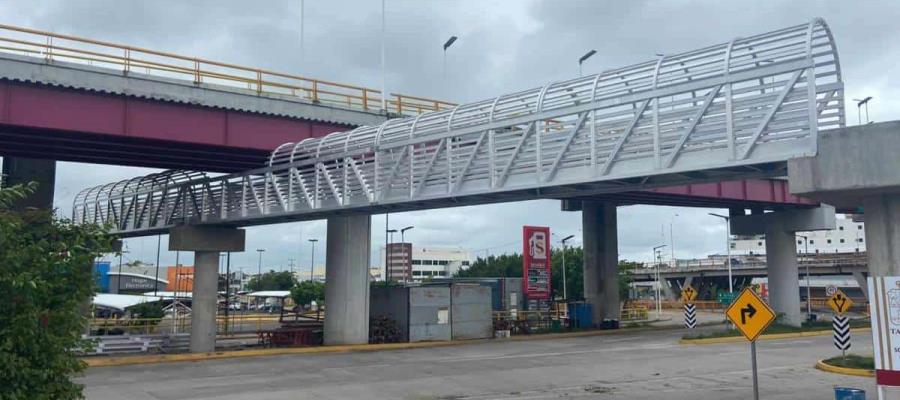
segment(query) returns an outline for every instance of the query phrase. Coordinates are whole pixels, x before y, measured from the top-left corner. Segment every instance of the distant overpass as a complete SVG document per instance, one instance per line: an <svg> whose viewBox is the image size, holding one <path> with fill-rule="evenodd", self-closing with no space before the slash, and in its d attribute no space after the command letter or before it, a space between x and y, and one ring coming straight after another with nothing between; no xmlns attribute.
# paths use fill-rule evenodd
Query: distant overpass
<svg viewBox="0 0 900 400"><path fill-rule="evenodd" d="M450 108L452 103L390 93L383 111L380 90L327 81L96 40L0 24L0 155L107 164L227 172L244 170L262 166L269 152L281 143L317 137L363 125L379 124L388 118Z"/></svg>

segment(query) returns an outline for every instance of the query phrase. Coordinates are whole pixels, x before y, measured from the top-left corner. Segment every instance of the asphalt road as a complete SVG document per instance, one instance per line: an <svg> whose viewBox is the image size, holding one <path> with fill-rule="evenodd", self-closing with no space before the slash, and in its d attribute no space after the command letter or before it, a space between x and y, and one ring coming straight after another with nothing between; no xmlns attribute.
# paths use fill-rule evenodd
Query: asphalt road
<svg viewBox="0 0 900 400"><path fill-rule="evenodd" d="M547 399L655 399L664 400L729 399L752 399L749 347L746 343L695 346L678 345L682 330L670 330L553 340L500 341L439 348L375 352L284 356L117 367L91 368L81 380L86 386L87 399L254 399ZM849 386L866 390L869 398L876 398L873 379L845 376L814 370L813 365L817 359L837 354L828 336L758 342L759 377L762 400L834 399L833 386ZM871 335L857 333L853 339L853 351L861 353L871 353Z"/></svg>

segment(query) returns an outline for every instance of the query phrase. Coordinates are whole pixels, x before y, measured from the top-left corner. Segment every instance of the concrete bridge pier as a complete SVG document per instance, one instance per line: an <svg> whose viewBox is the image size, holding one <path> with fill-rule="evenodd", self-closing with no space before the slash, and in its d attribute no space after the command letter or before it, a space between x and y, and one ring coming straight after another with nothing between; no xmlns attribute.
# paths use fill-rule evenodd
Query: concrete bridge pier
<svg viewBox="0 0 900 400"><path fill-rule="evenodd" d="M836 224L834 207L823 205L817 208L785 210L762 214L740 215L731 215L731 232L736 235L752 235L765 234L766 253L769 293L769 304L777 314L783 314L782 323L794 326L800 326L803 320L799 295L800 291L795 232L800 231L808 231L834 229Z"/></svg>
<svg viewBox="0 0 900 400"><path fill-rule="evenodd" d="M242 252L245 248L245 231L240 229L216 227L180 226L170 230L169 251L193 251L195 255L191 322L190 351L195 353L206 352L211 352L215 350L217 328L216 319L217 309L219 252Z"/></svg>
<svg viewBox="0 0 900 400"><path fill-rule="evenodd" d="M325 292L326 314L324 326L324 341L325 345L350 344L368 344L369 330L369 277L370 255L371 215L347 215L327 218L326 258L326 279Z"/></svg>
<svg viewBox="0 0 900 400"><path fill-rule="evenodd" d="M26 208L35 208L45 210L51 210L53 205L56 165L56 160L39 159L3 156L2 167L3 187L24 184L34 181L38 183L38 187L34 193L26 198L16 202L12 207L17 210L22 210Z"/></svg>
<svg viewBox="0 0 900 400"><path fill-rule="evenodd" d="M615 204L607 202L584 201L577 205L564 201L563 209L580 206L582 211L583 253L584 298L592 305L593 319L593 324L598 325L605 319L620 319L620 301L618 279L617 218L617 208Z"/></svg>

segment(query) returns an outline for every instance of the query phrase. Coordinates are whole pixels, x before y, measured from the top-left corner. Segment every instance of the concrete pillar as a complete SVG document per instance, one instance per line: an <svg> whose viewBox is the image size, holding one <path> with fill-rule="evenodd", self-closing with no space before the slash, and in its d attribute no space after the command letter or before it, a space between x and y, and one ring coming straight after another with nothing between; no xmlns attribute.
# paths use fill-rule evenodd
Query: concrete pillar
<svg viewBox="0 0 900 400"><path fill-rule="evenodd" d="M351 215L328 218L327 227L326 256L326 280L325 293L326 315L324 325L324 341L326 345L349 344L368 344L369 328L369 282L371 217L367 215Z"/></svg>
<svg viewBox="0 0 900 400"><path fill-rule="evenodd" d="M169 246L169 251L195 251L194 276L192 299L190 352L211 352L215 350L217 327L216 323L217 305L219 252L243 252L245 245L245 231L238 229L224 227L188 226L175 227L170 231Z"/></svg>
<svg viewBox="0 0 900 400"><path fill-rule="evenodd" d="M793 326L800 326L803 320L801 312L799 295L800 291L795 237L794 233L785 231L779 224L774 223L767 226L765 237L769 295L769 304L777 314L783 314L782 323Z"/></svg>
<svg viewBox="0 0 900 400"><path fill-rule="evenodd" d="M865 237L869 276L900 276L900 194L886 194L867 197L863 199L865 218Z"/></svg>
<svg viewBox="0 0 900 400"><path fill-rule="evenodd" d="M53 207L56 161L54 160L36 159L16 157L3 157L2 170L4 187L19 184L25 184L33 181L39 183L36 191L30 196L15 203L12 209L21 210L28 208L36 208L50 211Z"/></svg>
<svg viewBox="0 0 900 400"><path fill-rule="evenodd" d="M200 352L211 352L215 351L217 324L216 326L219 252L215 251L195 251L191 322L190 351L195 353Z"/></svg>
<svg viewBox="0 0 900 400"><path fill-rule="evenodd" d="M604 319L620 319L620 303L618 282L617 223L616 205L611 203L586 201L582 203L583 243L583 254L584 298L592 305L593 313L593 324L597 325Z"/></svg>

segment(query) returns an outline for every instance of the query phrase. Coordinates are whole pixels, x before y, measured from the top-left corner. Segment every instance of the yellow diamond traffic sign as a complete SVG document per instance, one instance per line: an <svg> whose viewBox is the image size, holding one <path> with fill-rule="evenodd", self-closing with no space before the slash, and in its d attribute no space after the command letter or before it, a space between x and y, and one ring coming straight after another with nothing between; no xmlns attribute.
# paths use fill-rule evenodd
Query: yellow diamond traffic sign
<svg viewBox="0 0 900 400"><path fill-rule="evenodd" d="M681 293L681 297L682 301L687 303L691 302L697 298L698 292L689 284L682 289Z"/></svg>
<svg viewBox="0 0 900 400"><path fill-rule="evenodd" d="M760 334L775 320L776 314L755 292L748 287L744 289L726 311L726 316L741 332L750 342L755 341Z"/></svg>
<svg viewBox="0 0 900 400"><path fill-rule="evenodd" d="M826 303L839 316L846 312L853 305L853 301L842 292L841 290L837 289L834 294L829 297L826 301Z"/></svg>

